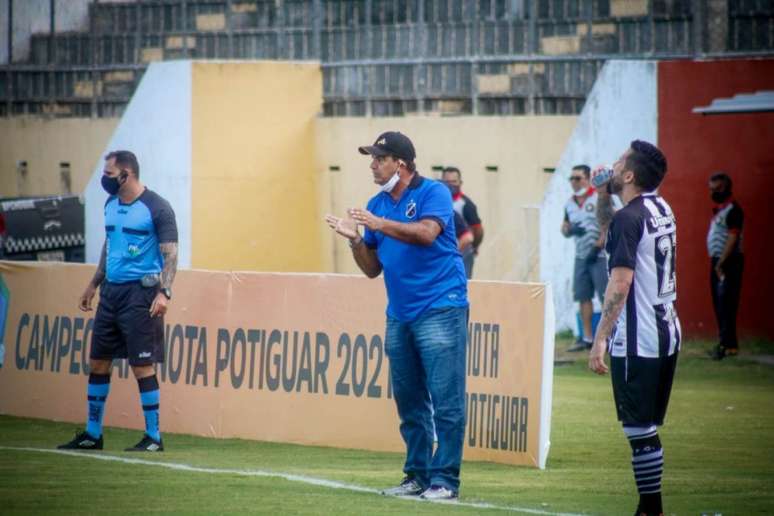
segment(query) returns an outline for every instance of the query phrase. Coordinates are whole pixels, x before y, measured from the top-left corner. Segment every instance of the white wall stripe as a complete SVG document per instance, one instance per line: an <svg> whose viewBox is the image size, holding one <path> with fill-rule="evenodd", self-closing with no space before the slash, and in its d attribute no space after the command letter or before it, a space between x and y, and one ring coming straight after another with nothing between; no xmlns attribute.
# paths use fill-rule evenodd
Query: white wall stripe
<svg viewBox="0 0 774 516"><path fill-rule="evenodd" d="M641 139L657 144L658 113L657 65L655 61L636 61L608 60L598 75L556 169L545 189L545 195L540 208L540 281L552 284L557 320L557 330L574 329L576 325L576 306L572 298L572 288L574 260L568 258L574 256L573 241L564 237L559 230L564 214L563 208L572 192L568 180L572 165L583 163L593 166L603 163L612 164L628 147L633 139ZM621 105L627 107L626 117L620 116Z"/></svg>
<svg viewBox="0 0 774 516"><path fill-rule="evenodd" d="M213 474L226 474L253 477L279 478L284 480L322 487L372 494L382 496L378 490L353 484L302 475L265 470L223 469L219 468L199 467L181 463L175 463L129 458L100 453L38 448L0 446L0 450L46 453L138 465L164 468L187 472ZM417 497L396 497L395 499L408 502L431 503L439 503L481 509L551 516L582 516L574 513L561 513L521 507L496 505L485 502L443 501L434 501L422 500Z"/></svg>
<svg viewBox="0 0 774 516"><path fill-rule="evenodd" d="M140 179L143 184L169 201L176 215L179 241L178 268L191 268L191 227L192 93L192 61L167 61L151 63L144 74L107 146L97 158L91 178L85 189L86 262L97 264L105 238L104 215L104 206L107 196L100 184L106 152L120 149L133 151L137 156L140 167Z"/></svg>

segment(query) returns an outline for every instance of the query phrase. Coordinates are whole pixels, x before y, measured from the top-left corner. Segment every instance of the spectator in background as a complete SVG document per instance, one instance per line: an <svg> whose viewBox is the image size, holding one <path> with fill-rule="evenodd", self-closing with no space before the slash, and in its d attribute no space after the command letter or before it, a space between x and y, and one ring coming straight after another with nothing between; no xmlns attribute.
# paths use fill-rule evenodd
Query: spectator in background
<svg viewBox="0 0 774 516"><path fill-rule="evenodd" d="M442 175L442 180L450 190L452 194L454 210L462 217L472 233L473 237L472 245L465 249L463 253L463 260L467 278L471 280L474 262L483 238L484 233L481 221L477 212L477 208L473 201L461 191L462 182L460 170L456 167L451 166L444 169Z"/></svg>
<svg viewBox="0 0 774 516"><path fill-rule="evenodd" d="M736 329L736 320L740 296L743 266L742 235L744 216L742 209L732 196L732 180L726 173L718 172L710 176L709 187L712 201L715 203L707 237L708 253L711 261L710 282L712 300L719 331L719 342L716 348L711 354L714 359L720 360L727 356L735 356L738 352L738 343Z"/></svg>
<svg viewBox="0 0 774 516"><path fill-rule="evenodd" d="M607 283L607 276L604 251L603 250L605 235L600 230L596 209L599 194L589 185L590 169L587 165L577 165L571 170L570 180L573 194L566 204L564 220L561 227L562 234L566 237L574 237L576 246L575 255L573 288L575 300L579 302L582 327L582 333L568 351L579 351L591 349L593 341L592 328L593 306L592 299L596 293L602 303Z"/></svg>
<svg viewBox="0 0 774 516"><path fill-rule="evenodd" d="M473 233L463 218L459 213L455 212L454 214L455 232L457 240L457 248L464 257L466 252L470 252L474 241Z"/></svg>

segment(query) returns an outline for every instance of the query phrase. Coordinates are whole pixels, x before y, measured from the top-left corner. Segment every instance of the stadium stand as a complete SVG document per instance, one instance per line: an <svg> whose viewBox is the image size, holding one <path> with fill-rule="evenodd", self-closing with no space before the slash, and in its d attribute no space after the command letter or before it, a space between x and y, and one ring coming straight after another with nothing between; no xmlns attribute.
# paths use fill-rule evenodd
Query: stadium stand
<svg viewBox="0 0 774 516"><path fill-rule="evenodd" d="M662 59L770 55L774 46L774 4L766 0L216 0L92 1L88 6L88 30L57 33L55 3L51 0L49 31L32 35L29 54L24 62L9 62L0 67L0 116L35 114L63 117L120 117L149 62L184 58L221 59L320 60L324 75L324 116L397 116L414 113L501 115L579 113L603 63L608 59ZM14 0L6 0L8 30L12 28Z"/></svg>

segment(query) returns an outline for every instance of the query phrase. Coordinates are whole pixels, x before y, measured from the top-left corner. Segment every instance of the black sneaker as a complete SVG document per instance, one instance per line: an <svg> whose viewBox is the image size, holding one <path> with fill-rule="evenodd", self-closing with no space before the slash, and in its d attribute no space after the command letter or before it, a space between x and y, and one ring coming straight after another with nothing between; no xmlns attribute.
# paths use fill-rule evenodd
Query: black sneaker
<svg viewBox="0 0 774 516"><path fill-rule="evenodd" d="M583 351L590 350L593 344L592 342L585 340L579 337L571 347L566 350L569 352L579 352Z"/></svg>
<svg viewBox="0 0 774 516"><path fill-rule="evenodd" d="M388 496L415 496L421 494L424 490L422 486L415 480L406 476L398 486L382 490L381 494Z"/></svg>
<svg viewBox="0 0 774 516"><path fill-rule="evenodd" d="M95 438L85 431L82 431L75 436L71 441L57 446L57 449L72 450L103 450L103 437Z"/></svg>
<svg viewBox="0 0 774 516"><path fill-rule="evenodd" d="M163 442L160 438L158 441L152 438L148 435L144 434L143 438L135 446L127 448L123 451L132 452L157 452L164 451Z"/></svg>
<svg viewBox="0 0 774 516"><path fill-rule="evenodd" d="M714 360L722 360L728 357L737 357L739 352L738 348L726 348L721 346L717 346L714 350L708 352L709 356Z"/></svg>
<svg viewBox="0 0 774 516"><path fill-rule="evenodd" d="M718 361L731 356L738 356L738 348L727 348L721 345L717 345L713 350L708 353L711 358Z"/></svg>

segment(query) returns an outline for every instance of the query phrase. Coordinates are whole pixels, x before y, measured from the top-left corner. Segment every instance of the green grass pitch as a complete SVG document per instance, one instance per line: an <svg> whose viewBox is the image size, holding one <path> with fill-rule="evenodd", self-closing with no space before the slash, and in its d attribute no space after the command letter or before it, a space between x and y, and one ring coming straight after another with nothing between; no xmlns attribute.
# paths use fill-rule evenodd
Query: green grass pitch
<svg viewBox="0 0 774 516"><path fill-rule="evenodd" d="M97 454L194 466L209 471L190 471L17 449L25 447L50 449L72 437L77 425L2 416L0 422L0 514L248 514L465 514L533 513L633 514L637 498L629 462L629 447L615 418L609 377L601 378L586 371L585 356L561 354L575 361L555 368L553 419L549 460L546 470L465 461L462 472L461 505L435 504L381 497L374 491L400 481L403 455L236 440L221 440L165 433L165 453L133 455L120 450L138 440L139 432L107 427L105 434L106 450ZM666 514L774 514L774 367L749 360L749 354L774 354L774 342L743 342L744 355L718 363L703 356L710 343L688 341L681 355L666 424L659 432L666 452L663 490ZM249 476L211 471L220 469L277 472L337 481L374 490L363 492L314 485L271 476ZM462 504L489 503L501 509ZM556 348L564 350L569 342L560 339Z"/></svg>

